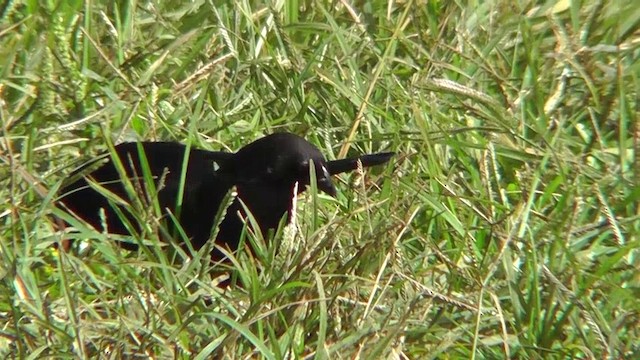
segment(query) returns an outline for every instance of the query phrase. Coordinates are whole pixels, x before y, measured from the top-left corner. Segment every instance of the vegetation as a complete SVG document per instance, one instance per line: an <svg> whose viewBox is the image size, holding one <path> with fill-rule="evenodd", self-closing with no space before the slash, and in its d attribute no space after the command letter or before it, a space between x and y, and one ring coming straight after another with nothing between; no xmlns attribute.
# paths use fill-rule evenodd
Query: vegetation
<svg viewBox="0 0 640 360"><path fill-rule="evenodd" d="M132 1L8 1L0 3L0 247L0 356L4 358L136 358L393 359L466 358L493 359L640 358L640 119L640 11L635 1L335 1ZM234 150L264 134L287 130L304 136L332 159L348 154L392 150L398 153L390 166L340 178L336 200L312 192L298 201L296 226L282 229L271 242L247 236L258 249L256 260L242 252L234 257L236 287L218 288L220 269L199 255L189 262L183 253L168 256L152 223L139 240L149 242L148 250L131 253L118 248L112 238L75 221L75 231L55 230L51 215L66 216L54 207L55 191L74 169L117 142L136 139L178 141L202 148ZM70 252L57 251L53 244L71 238L83 240Z"/></svg>

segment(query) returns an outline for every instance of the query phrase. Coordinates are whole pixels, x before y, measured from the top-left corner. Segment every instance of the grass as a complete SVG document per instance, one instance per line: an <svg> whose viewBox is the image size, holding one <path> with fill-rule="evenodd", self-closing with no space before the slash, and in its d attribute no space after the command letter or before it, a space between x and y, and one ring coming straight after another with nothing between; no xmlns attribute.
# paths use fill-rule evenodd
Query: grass
<svg viewBox="0 0 640 360"><path fill-rule="evenodd" d="M285 2L145 1L115 3L96 1L43 2L18 0L0 3L0 199L0 355L9 358L266 358L335 359L524 358L529 359L638 358L640 332L640 191L639 56L640 12L633 1L527 1ZM76 233L55 231L50 219L55 193L72 169L108 149L107 144L136 139L180 141L199 148L235 150L264 134L284 130L303 135L331 159L349 154L393 150L398 153L390 166L339 177L337 199L309 194L298 202L297 227L282 229L273 240L246 238L258 247L258 261L241 252L233 258L237 285L224 291L215 286L219 271L198 255L191 261L169 258L152 224L137 240L150 242L149 250L130 254L114 245L113 237L76 222ZM73 237L87 245L69 253L57 252L52 244Z"/></svg>

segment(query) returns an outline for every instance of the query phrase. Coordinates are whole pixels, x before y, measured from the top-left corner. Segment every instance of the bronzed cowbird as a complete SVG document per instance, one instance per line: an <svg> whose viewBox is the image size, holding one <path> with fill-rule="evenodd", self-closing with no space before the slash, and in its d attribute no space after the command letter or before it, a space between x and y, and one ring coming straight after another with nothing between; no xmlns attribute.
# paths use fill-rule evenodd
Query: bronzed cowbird
<svg viewBox="0 0 640 360"><path fill-rule="evenodd" d="M235 153L189 149L186 175L182 176L183 164L187 147L179 143L163 142L122 143L114 147L120 164L107 156L101 161L107 161L92 171L96 166L89 164L70 176L80 178L63 187L60 192L60 201L66 208L98 230L110 233L126 235L139 230L139 221L118 202L132 203L132 190L127 191L120 175L123 171L129 180L129 184L144 206L152 206L151 197L157 196L157 202L165 219L171 214L176 217L194 249L198 250L210 239L217 213L230 189L235 186L238 194L227 208L226 215L220 224L215 241L218 245L234 252L238 247L246 216L245 207L250 211L263 234L277 228L284 215L289 215L292 208L294 184L298 182L298 193L302 193L310 182L310 163L314 166L318 189L334 197L337 192L330 176L356 169L359 160L363 168L386 163L394 153L388 152L332 161L327 161L318 149L301 137L288 133L276 133L259 139L243 147ZM223 259L223 253L215 248L211 255L213 260ZM145 176L153 179L153 187L143 180ZM138 246L124 242L123 247L133 249ZM182 190L181 207L176 206Z"/></svg>

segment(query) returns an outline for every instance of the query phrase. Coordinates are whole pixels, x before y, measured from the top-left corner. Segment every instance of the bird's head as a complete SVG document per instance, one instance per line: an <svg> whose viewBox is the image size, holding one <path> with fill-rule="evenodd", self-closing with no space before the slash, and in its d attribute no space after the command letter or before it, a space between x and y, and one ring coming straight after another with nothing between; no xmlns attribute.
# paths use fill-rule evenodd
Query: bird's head
<svg viewBox="0 0 640 360"><path fill-rule="evenodd" d="M259 139L240 149L236 154L225 170L230 172L237 181L236 185L246 185L257 184L278 189L292 189L294 184L298 181L298 193L303 192L310 183L310 165L313 163L318 189L332 196L336 196L336 190L331 179L331 175L325 158L316 147L299 136L289 133L276 133Z"/></svg>

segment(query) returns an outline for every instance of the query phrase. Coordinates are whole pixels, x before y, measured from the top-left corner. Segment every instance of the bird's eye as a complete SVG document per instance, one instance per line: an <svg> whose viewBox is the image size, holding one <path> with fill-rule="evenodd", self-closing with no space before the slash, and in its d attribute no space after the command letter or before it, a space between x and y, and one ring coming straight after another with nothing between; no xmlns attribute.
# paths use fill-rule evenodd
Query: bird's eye
<svg viewBox="0 0 640 360"><path fill-rule="evenodd" d="M321 167L322 170L322 174L324 178L330 178L331 176L329 172L325 166L323 164Z"/></svg>

